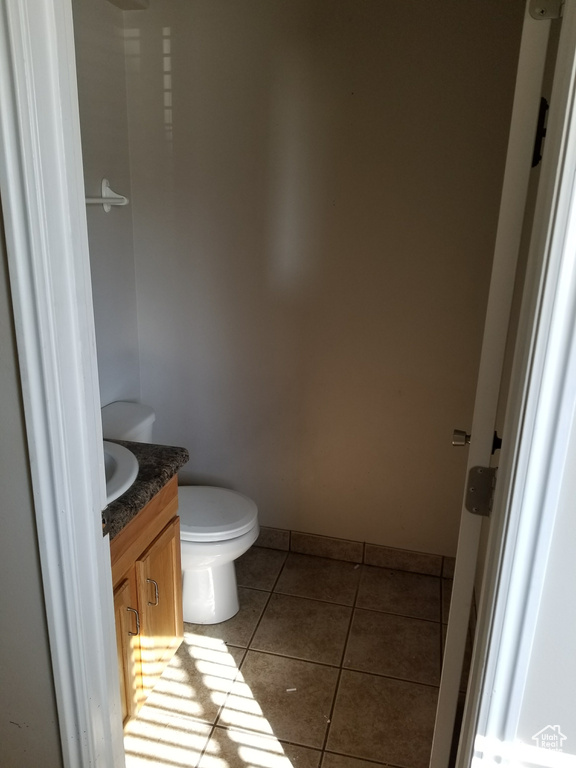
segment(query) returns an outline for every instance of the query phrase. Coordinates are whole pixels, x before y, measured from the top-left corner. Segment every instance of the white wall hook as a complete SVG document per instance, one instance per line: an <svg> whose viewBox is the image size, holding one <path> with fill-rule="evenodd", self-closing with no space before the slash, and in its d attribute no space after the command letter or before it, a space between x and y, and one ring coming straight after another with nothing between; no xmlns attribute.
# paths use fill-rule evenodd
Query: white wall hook
<svg viewBox="0 0 576 768"><path fill-rule="evenodd" d="M86 204L94 204L103 205L104 211L109 212L112 206L120 206L127 205L129 201L125 196L119 195L113 191L110 187L108 179L103 179L101 187L102 193L102 197L92 197L86 198Z"/></svg>

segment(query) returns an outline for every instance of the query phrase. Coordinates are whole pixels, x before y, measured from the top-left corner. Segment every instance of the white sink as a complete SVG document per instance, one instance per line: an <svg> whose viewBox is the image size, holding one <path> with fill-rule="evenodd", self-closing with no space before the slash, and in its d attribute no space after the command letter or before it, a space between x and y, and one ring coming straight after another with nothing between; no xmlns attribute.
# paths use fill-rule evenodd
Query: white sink
<svg viewBox="0 0 576 768"><path fill-rule="evenodd" d="M106 489L106 497L107 505L127 491L134 482L138 473L138 462L135 455L129 450L123 446L103 440L105 467Z"/></svg>

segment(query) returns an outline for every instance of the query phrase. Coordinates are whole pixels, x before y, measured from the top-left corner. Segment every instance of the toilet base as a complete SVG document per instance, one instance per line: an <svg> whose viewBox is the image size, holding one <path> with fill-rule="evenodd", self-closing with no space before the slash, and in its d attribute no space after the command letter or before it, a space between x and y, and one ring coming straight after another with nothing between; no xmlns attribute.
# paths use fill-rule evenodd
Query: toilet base
<svg viewBox="0 0 576 768"><path fill-rule="evenodd" d="M216 624L227 620L236 614L239 608L235 568L233 560L214 567L205 567L201 569L191 569L183 571L183 618L185 623L206 624Z"/></svg>

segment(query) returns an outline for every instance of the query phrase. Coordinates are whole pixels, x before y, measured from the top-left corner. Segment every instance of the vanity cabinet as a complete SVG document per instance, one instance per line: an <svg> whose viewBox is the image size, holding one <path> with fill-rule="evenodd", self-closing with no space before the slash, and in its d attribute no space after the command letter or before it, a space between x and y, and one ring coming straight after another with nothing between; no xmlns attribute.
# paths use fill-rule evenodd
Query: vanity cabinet
<svg viewBox="0 0 576 768"><path fill-rule="evenodd" d="M114 606L120 690L123 722L125 723L136 712L138 687L137 666L134 661L139 654L138 634L134 632L137 626L135 619L137 610L131 607L138 604L132 589L132 584L128 579L124 579L114 590Z"/></svg>
<svg viewBox="0 0 576 768"><path fill-rule="evenodd" d="M175 476L126 526L111 542L111 556L120 687L124 723L138 711L182 641L183 633L179 519L177 515L177 480Z"/></svg>

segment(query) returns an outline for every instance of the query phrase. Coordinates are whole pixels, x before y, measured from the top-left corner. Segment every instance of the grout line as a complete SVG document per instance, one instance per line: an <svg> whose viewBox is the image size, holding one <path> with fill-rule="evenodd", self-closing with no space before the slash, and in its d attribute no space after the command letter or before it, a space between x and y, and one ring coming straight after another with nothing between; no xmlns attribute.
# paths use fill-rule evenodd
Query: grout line
<svg viewBox="0 0 576 768"><path fill-rule="evenodd" d="M356 608L359 594L365 571L365 565L361 564L358 569L359 573L355 591L353 603L353 607Z"/></svg>
<svg viewBox="0 0 576 768"><path fill-rule="evenodd" d="M400 613L396 613L390 610L382 610L374 608L367 608L360 606L354 605L355 610L359 610L368 612L400 617L402 618L413 619L418 621L422 621L438 625L443 624L437 620L413 615Z"/></svg>
<svg viewBox="0 0 576 768"><path fill-rule="evenodd" d="M230 685L230 689L227 691L222 703L219 707L215 717L213 725L213 729L215 728L219 721L221 715L225 708L232 693L233 688L239 677L241 672L241 668L246 658L247 653L247 649L243 649L244 653L239 664L237 666L236 671ZM210 737L213 736L211 732Z"/></svg>
<svg viewBox="0 0 576 768"><path fill-rule="evenodd" d="M283 572L285 567L288 560L289 552L287 552L284 558L284 560L279 570L273 585L270 591L274 592L280 578Z"/></svg>
<svg viewBox="0 0 576 768"><path fill-rule="evenodd" d="M355 755L338 751L330 750L325 753L361 760L363 762L368 763L375 766L384 766L387 768L405 768L405 766L388 762L383 763L367 758L363 757L359 757Z"/></svg>
<svg viewBox="0 0 576 768"><path fill-rule="evenodd" d="M304 553L298 552L292 548L292 534L296 533L301 535L359 546L362 552L361 559L344 560L341 562L351 562L369 565L373 567L383 567L421 575L441 577L445 577L444 571L446 563L451 557L435 553L423 552L388 546L371 542L352 540L318 534L311 534L306 532L289 529L277 529L270 526L270 530L279 531L288 535L288 550L265 545L257 542L254 546L261 548L305 554L315 557L324 557L328 559L340 560L340 559L312 552ZM409 557L413 556L433 559L435 564L439 562L439 568L433 568L433 573L429 568L425 570L389 565L380 565L366 562L366 548L369 546L397 552ZM262 527L269 528L267 525Z"/></svg>
<svg viewBox="0 0 576 768"><path fill-rule="evenodd" d="M246 660L250 645L258 628L267 607L271 598L272 592L268 592L268 597L264 605L263 609L247 642L246 646L241 646L223 641L227 647L231 647L238 648L244 651L241 660L237 666L237 670L229 690L226 694L222 703L218 709L213 726L214 728L219 720L221 714L225 708L231 695L233 686L237 681L241 673L242 668ZM244 587L244 589L249 589L251 588ZM269 591L267 590L258 590L261 591Z"/></svg>
<svg viewBox="0 0 576 768"><path fill-rule="evenodd" d="M322 747L314 746L295 740L281 739L273 734L265 733L245 727L234 725L221 724L213 726L216 729L230 731L234 731L251 735L261 736L262 738L277 742L282 745L295 746L319 753L321 760L323 753Z"/></svg>
<svg viewBox="0 0 576 768"><path fill-rule="evenodd" d="M343 666L350 637L355 613L356 609L356 605L363 573L364 566L360 565L360 573L357 581L352 608L345 640L340 660L339 671L334 694L332 704L329 715L329 720L322 748L324 754L330 733L333 719L336 702L342 676Z"/></svg>
<svg viewBox="0 0 576 768"><path fill-rule="evenodd" d="M429 570L417 570L395 566L390 564L382 565L374 563L366 563L365 549L368 543L361 543L363 548L363 553L360 560L352 559L344 559L333 557L323 554L318 554L290 549L287 550L264 546L256 544L252 546L255 548L278 552L282 552L288 555L296 555L327 560L334 562L345 563L355 565L365 566L372 568L380 569L433 578L446 578L453 581L452 575L448 577L443 575L441 566L438 572L431 573Z"/></svg>
<svg viewBox="0 0 576 768"><path fill-rule="evenodd" d="M274 594L289 597L291 597L304 600L317 602L330 605L334 605L342 607L350 608L354 608L354 603L344 603L331 600L314 597L309 597L299 594L290 593L290 592L275 591Z"/></svg>
<svg viewBox="0 0 576 768"><path fill-rule="evenodd" d="M271 590L260 590L268 592L268 597L261 613L246 646L246 654L242 661L242 665L246 657L247 653L250 648L252 642L259 627L263 617L269 605L276 586L287 560L287 555L279 570Z"/></svg>
<svg viewBox="0 0 576 768"><path fill-rule="evenodd" d="M237 583L238 590L243 589L254 591L270 593L272 590L268 588L251 586L244 584Z"/></svg>
<svg viewBox="0 0 576 768"><path fill-rule="evenodd" d="M345 656L351 633L352 626L355 613L356 609L353 607L350 617L346 636L340 660L340 668L342 669L343 667Z"/></svg>
<svg viewBox="0 0 576 768"><path fill-rule="evenodd" d="M230 683L230 689L227 691L223 701L218 707L214 721L212 725L213 729L215 727L225 707L232 692L232 688L237 681L240 675L241 667L243 664L247 653L247 649L240 646L231 646L239 649L243 651L243 653L239 662L236 666L236 670ZM227 649L229 647L227 642L223 641ZM212 733L210 735L211 738Z"/></svg>
<svg viewBox="0 0 576 768"><path fill-rule="evenodd" d="M386 674L359 669L352 667L344 667L341 669L348 671L375 677L392 680L400 682L404 682L410 684L423 686L428 688L439 689L440 681L437 683L429 683L417 680L396 676L392 674Z"/></svg>
<svg viewBox="0 0 576 768"><path fill-rule="evenodd" d="M249 649L252 653L256 653L278 658L282 658L292 660L299 661L303 663L324 667L330 669L339 669L341 668L338 663L332 663L323 661L319 661L290 655L285 653L281 653L257 648L251 648Z"/></svg>
<svg viewBox="0 0 576 768"><path fill-rule="evenodd" d="M331 730L335 707L336 701L338 694L343 671L341 666L339 670L331 706L329 712L327 725L322 747L322 754L324 754Z"/></svg>
<svg viewBox="0 0 576 768"><path fill-rule="evenodd" d="M372 612L385 614L434 623L443 623L442 588L442 579L439 577L429 577L432 578L437 578L440 592L439 607L439 611L440 619L436 619L404 613L396 612L390 609L386 610L370 607L358 606L357 602L362 584L363 567L360 563L360 575L357 583L355 589L354 597L352 603L345 603L317 597L311 597L304 595L291 592L279 591L275 590L287 560L285 560L275 581L271 591L275 594L291 597L299 599L319 602L331 605L338 605L344 607L351 607ZM263 588L240 585L243 589L252 589L258 591L270 591ZM394 571L397 569L386 569Z"/></svg>
<svg viewBox="0 0 576 768"><path fill-rule="evenodd" d="M247 653L250 648L251 644L258 629L269 604L273 593L269 591L269 594L262 611L260 615L250 636L246 646L246 654L242 661L242 665L246 657Z"/></svg>
<svg viewBox="0 0 576 768"><path fill-rule="evenodd" d="M212 725L204 746L201 751L197 761L195 761L194 766L199 766L207 750L214 733L216 726L215 721ZM216 720L218 719L219 713L217 714Z"/></svg>

